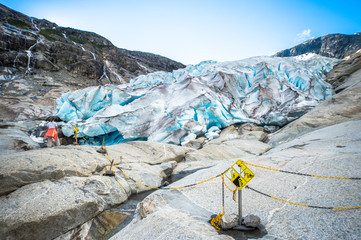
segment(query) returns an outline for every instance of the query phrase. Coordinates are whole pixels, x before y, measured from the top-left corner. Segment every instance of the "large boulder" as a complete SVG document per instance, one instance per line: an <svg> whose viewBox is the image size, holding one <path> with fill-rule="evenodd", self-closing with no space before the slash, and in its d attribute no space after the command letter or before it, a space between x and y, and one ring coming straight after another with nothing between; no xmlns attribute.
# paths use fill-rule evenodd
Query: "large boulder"
<svg viewBox="0 0 361 240"><path fill-rule="evenodd" d="M0 155L7 154L11 154L15 153L19 151L23 151L27 150L36 149L40 147L38 143L34 142L29 136L22 131L16 128L5 128L7 129L0 128Z"/></svg>
<svg viewBox="0 0 361 240"><path fill-rule="evenodd" d="M219 137L208 142L207 144L219 144L227 141L236 139L253 140L264 141L266 137L266 133L263 131L263 127L256 126L255 124L249 123L245 123L247 124L237 125L232 125L222 130L222 131L219 135Z"/></svg>
<svg viewBox="0 0 361 240"><path fill-rule="evenodd" d="M6 196L0 197L0 239L14 240L27 239L52 239L88 221L106 209L124 202L128 197L130 190L129 186L124 180L120 180L124 189L112 178L101 176L94 176L90 177L72 177L53 182L48 180L41 182L32 184L25 186Z"/></svg>
<svg viewBox="0 0 361 240"><path fill-rule="evenodd" d="M167 180L171 175L174 169L177 165L176 161L171 161L165 163L154 165L143 163L132 163L120 164L122 171L116 170L116 174L126 179L127 179L128 183L131 187L132 193L137 194L141 192L148 191L154 188L158 188L165 184Z"/></svg>
<svg viewBox="0 0 361 240"><path fill-rule="evenodd" d="M187 152L194 151L194 149L179 146L170 144L166 144L157 142L145 141L134 141L121 144L109 146L107 149L110 155L116 159L120 163L146 163L151 165L160 164L165 162L172 161L180 162L185 156Z"/></svg>
<svg viewBox="0 0 361 240"><path fill-rule="evenodd" d="M85 146L63 146L55 148L49 148L4 155L0 158L0 180L2 183L0 187L0 195L4 195L17 189L22 186L32 183L39 182L46 180L55 180L71 176L81 176L83 177L90 176L101 170L106 166L109 165L109 161L105 159L105 157L95 151L95 147Z"/></svg>
<svg viewBox="0 0 361 240"><path fill-rule="evenodd" d="M200 150L187 153L186 160L194 161L201 160L225 160L229 159L240 158L252 155L260 155L268 151L271 147L267 144L254 139L250 140L238 139L234 139L236 140L231 140L223 142L220 144L207 144Z"/></svg>
<svg viewBox="0 0 361 240"><path fill-rule="evenodd" d="M173 145L147 141L133 141L135 142L130 142L107 147L108 154L112 160L114 159L117 166L121 171L117 168L116 172L127 179L130 185L131 185L132 193L137 193L151 189L147 186L154 187L161 187L171 175L177 164L183 160L188 152L195 150L190 148ZM146 186L137 183L135 181L145 184Z"/></svg>

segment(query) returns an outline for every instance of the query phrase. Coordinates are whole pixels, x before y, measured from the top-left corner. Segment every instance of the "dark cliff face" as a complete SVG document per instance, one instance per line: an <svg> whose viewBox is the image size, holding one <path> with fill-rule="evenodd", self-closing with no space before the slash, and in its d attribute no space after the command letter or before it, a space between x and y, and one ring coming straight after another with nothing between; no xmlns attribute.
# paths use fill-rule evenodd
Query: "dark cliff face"
<svg viewBox="0 0 361 240"><path fill-rule="evenodd" d="M31 18L18 12L12 10L0 4L0 68L13 72L7 77L14 77L15 74L34 74L45 73L46 71L55 72L62 72L63 76L69 75L74 78L79 78L80 82L83 86L113 83L124 83L137 76L160 70L165 71L171 71L176 69L185 67L184 65L167 58L153 54L147 53L130 51L117 48L107 39L94 33L68 28L60 27L46 20L40 20L35 18Z"/></svg>
<svg viewBox="0 0 361 240"><path fill-rule="evenodd" d="M90 86L126 83L131 79L141 75L157 71L170 71L186 67L182 64L156 54L132 51L115 47L109 40L95 33L62 27L48 21L29 17L0 4L0 120L24 120L44 118L52 114L55 109L55 100L63 93Z"/></svg>
<svg viewBox="0 0 361 240"><path fill-rule="evenodd" d="M350 84L354 84L357 80L356 76L351 79L348 78L354 73L361 70L361 50L359 50L359 51L353 54L352 54L346 58L334 67L331 71L327 73L326 77L326 81L332 85L334 89L335 93L337 93L350 86ZM344 84L346 79L348 79L348 85Z"/></svg>
<svg viewBox="0 0 361 240"><path fill-rule="evenodd" d="M296 56L301 55L307 53L314 53L323 56L334 58L342 59L352 54L361 49L361 37L360 33L352 35L338 34L331 34L321 37L309 40L292 48L281 51L275 54L274 56L281 57L285 57Z"/></svg>

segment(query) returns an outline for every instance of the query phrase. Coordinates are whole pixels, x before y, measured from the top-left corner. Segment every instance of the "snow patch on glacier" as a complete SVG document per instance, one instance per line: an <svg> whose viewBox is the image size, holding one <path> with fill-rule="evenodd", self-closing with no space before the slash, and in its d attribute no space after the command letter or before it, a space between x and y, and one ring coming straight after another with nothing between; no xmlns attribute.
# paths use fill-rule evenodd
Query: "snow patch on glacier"
<svg viewBox="0 0 361 240"><path fill-rule="evenodd" d="M297 118L315 106L321 101L331 96L332 90L330 85L324 81L325 75L339 60L314 55L302 58L255 57L238 61L226 62L206 61L171 72L155 72L132 79L128 84L91 87L67 93L57 100L57 108L56 115L67 122L63 127L63 131L66 136L71 136L74 125L80 129L79 136L100 138L105 138L107 145L132 140L147 140L177 144L194 139L194 135L201 136L217 137L214 129L221 129L232 124L250 122L262 125L273 125L282 126Z"/></svg>

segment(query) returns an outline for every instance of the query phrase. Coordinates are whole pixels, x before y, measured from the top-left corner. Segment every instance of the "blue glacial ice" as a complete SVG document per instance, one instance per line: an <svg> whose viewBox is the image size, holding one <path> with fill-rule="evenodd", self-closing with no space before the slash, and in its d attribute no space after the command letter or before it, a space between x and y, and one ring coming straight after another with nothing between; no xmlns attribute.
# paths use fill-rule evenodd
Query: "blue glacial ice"
<svg viewBox="0 0 361 240"><path fill-rule="evenodd" d="M74 125L80 129L78 137L105 139L106 144L111 144L138 139L178 144L198 136L213 136L216 128L221 129L233 124L250 122L260 125L273 125L282 126L297 118L332 95L332 87L323 80L326 72L330 71L339 60L319 56L315 55L307 59L267 57L256 57L238 61L224 62L206 61L171 72L157 72L137 77L126 84L91 87L63 94L61 98L57 99L57 108L56 115L66 122L62 129L66 136L72 136Z"/></svg>

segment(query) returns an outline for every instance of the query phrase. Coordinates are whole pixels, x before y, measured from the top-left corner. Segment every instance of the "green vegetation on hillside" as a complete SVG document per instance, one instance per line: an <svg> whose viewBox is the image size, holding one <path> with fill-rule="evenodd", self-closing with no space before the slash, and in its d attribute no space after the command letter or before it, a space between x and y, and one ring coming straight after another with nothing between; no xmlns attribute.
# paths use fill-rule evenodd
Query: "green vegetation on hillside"
<svg viewBox="0 0 361 240"><path fill-rule="evenodd" d="M107 39L93 32L91 32L70 28L63 28L69 39L73 41L74 42L81 44L88 44L101 51L105 48L109 47L113 47L112 46L111 44L100 44L98 43L105 42L109 42Z"/></svg>
<svg viewBox="0 0 361 240"><path fill-rule="evenodd" d="M111 47L107 45L100 45L85 39L81 39L77 37L72 36L68 36L69 39L77 43L82 44L87 44L91 45L95 48L99 50L102 50L107 47Z"/></svg>
<svg viewBox="0 0 361 240"><path fill-rule="evenodd" d="M44 36L47 40L51 41L55 41L56 39L51 35L56 35L62 37L60 38L64 38L61 32L61 31L54 29L42 29L39 33Z"/></svg>
<svg viewBox="0 0 361 240"><path fill-rule="evenodd" d="M74 42L81 44L85 44L87 41L88 40L81 39L77 37L72 36L68 36L69 39Z"/></svg>
<svg viewBox="0 0 361 240"><path fill-rule="evenodd" d="M30 29L30 25L22 21L14 19L7 19L7 21L9 24L19 28L26 29Z"/></svg>

